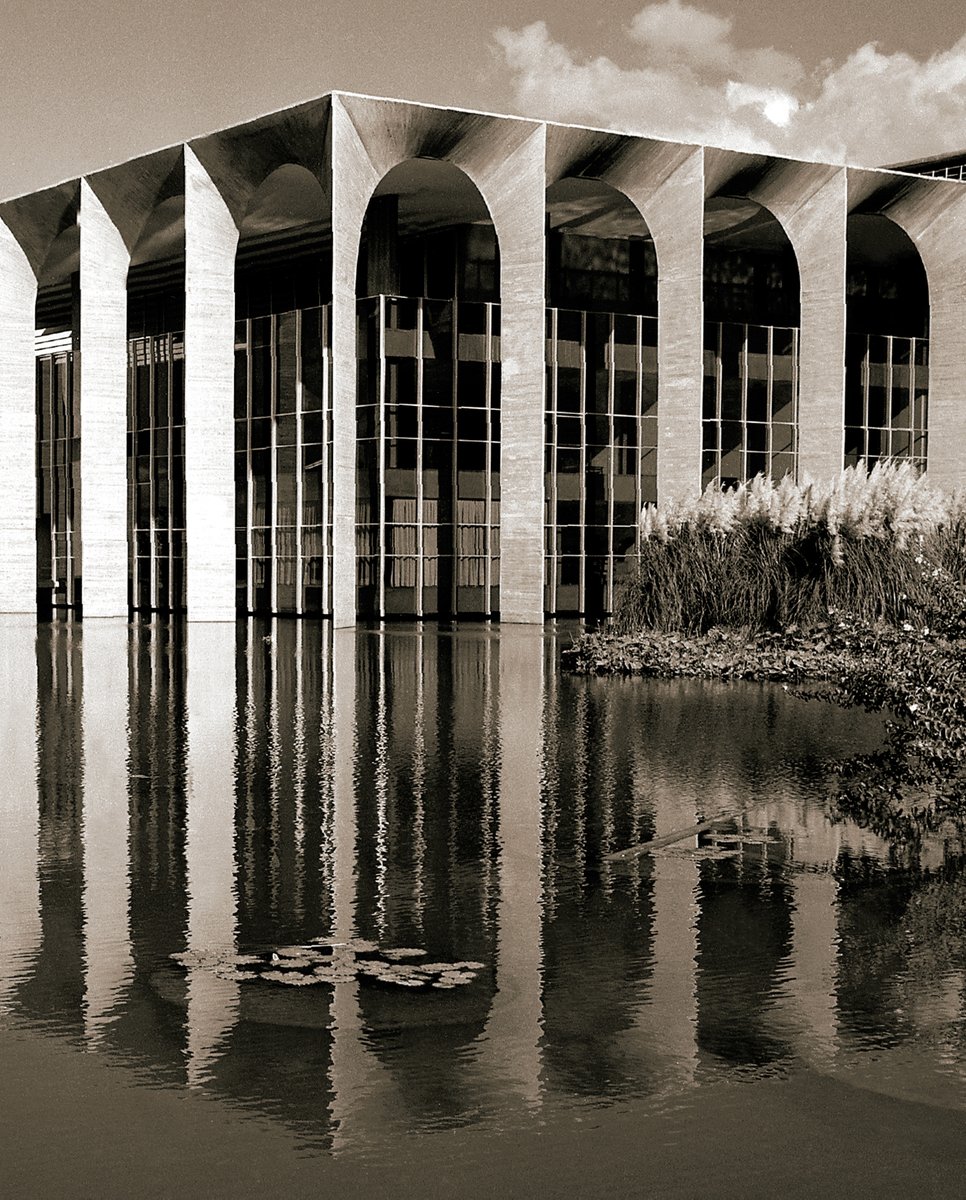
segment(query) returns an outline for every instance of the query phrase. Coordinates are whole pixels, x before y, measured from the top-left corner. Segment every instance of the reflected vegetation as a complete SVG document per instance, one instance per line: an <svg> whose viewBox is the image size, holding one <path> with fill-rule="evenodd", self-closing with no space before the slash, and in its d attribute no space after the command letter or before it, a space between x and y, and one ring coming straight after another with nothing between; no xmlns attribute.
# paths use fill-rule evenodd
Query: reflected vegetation
<svg viewBox="0 0 966 1200"><path fill-rule="evenodd" d="M927 841L913 863L858 826L833 820L826 796L826 763L880 744L880 720L756 685L568 677L556 668L562 634L524 629L407 627L338 632L321 623L280 621L221 626L109 622L34 624L0 623L0 673L9 696L0 796L0 1022L32 1036L66 1038L145 1086L197 1088L216 1101L280 1120L313 1147L377 1155L401 1136L459 1125L502 1128L556 1111L643 1098L666 1106L691 1089L807 1069L835 1076L874 1064L880 1090L942 1092L946 1104L965 1106L945 1084L965 1079L966 885L958 842ZM325 940L363 946L358 961L392 962L392 949L419 947L427 964L473 963L459 987L390 987L371 970L329 970L320 986L284 987L271 952ZM723 815L722 823L628 862L605 862L607 854ZM243 979L209 964L257 954L266 979Z"/></svg>

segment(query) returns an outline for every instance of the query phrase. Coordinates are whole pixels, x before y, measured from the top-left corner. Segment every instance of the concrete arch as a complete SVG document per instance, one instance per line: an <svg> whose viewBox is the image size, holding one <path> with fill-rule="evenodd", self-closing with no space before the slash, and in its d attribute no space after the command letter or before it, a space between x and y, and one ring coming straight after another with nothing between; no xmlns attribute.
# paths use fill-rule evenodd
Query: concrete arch
<svg viewBox="0 0 966 1200"><path fill-rule="evenodd" d="M542 531L543 509L542 464L544 378L543 347L545 127L534 122L501 120L480 114L441 112L414 104L337 95L332 98L331 143L332 195L335 508L333 538L336 572L333 615L337 626L355 622L355 526L355 376L356 372L355 275L364 218L375 189L392 168L411 158L437 158L459 167L475 185L490 212L500 248L501 284L502 431L504 444L515 449L501 461L501 620L542 621Z"/></svg>
<svg viewBox="0 0 966 1200"><path fill-rule="evenodd" d="M966 467L962 454L963 413L966 408L966 385L961 367L966 355L966 337L961 316L966 297L966 241L961 233L966 222L966 192L960 182L849 168L849 210L856 215L879 215L900 229L915 248L923 268L928 296L929 363L928 368L928 474L938 485L951 490L966 484Z"/></svg>
<svg viewBox="0 0 966 1200"><path fill-rule="evenodd" d="M659 439L657 462L657 491L662 500L691 496L699 490L701 453L700 411L694 400L702 388L702 327L704 160L700 147L564 126L547 127L547 183L569 176L599 180L625 194L640 214L652 237L657 269Z"/></svg>
<svg viewBox="0 0 966 1200"><path fill-rule="evenodd" d="M748 197L769 211L782 226L794 250L798 264L800 281L799 407L798 476L825 479L841 470L844 420L846 239L847 187L845 168L707 148L705 152L705 195L734 194Z"/></svg>

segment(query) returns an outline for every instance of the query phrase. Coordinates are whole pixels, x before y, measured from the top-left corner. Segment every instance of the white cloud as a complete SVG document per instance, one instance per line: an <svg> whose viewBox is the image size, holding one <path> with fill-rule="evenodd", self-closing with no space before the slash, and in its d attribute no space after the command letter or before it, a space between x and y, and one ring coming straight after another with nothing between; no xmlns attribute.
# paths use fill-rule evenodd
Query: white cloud
<svg viewBox="0 0 966 1200"><path fill-rule="evenodd" d="M769 47L745 49L734 42L732 20L680 0L658 0L639 11L626 32L632 65L622 66L604 56L588 57L557 41L542 20L518 29L502 28L494 34L520 109L529 115L637 131L689 142L700 142L835 161L880 164L966 149L966 33L948 48L921 62L906 53L884 54L873 44L860 47L841 63L827 62L810 74L795 57Z"/></svg>

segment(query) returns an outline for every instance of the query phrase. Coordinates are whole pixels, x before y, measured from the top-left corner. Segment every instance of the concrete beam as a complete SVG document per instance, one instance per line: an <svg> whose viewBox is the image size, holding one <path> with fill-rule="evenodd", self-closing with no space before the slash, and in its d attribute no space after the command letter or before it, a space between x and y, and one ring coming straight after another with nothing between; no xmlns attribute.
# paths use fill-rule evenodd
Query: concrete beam
<svg viewBox="0 0 966 1200"><path fill-rule="evenodd" d="M224 198L190 148L185 148L185 417L186 583L188 620L196 621L234 621L236 616L235 571L234 391L235 263L238 229Z"/></svg>
<svg viewBox="0 0 966 1200"><path fill-rule="evenodd" d="M128 546L127 527L127 307L126 282L130 254L121 234L88 181L81 180L80 217L80 391L81 435L80 464L81 600L85 617L125 617L128 612L127 579Z"/></svg>

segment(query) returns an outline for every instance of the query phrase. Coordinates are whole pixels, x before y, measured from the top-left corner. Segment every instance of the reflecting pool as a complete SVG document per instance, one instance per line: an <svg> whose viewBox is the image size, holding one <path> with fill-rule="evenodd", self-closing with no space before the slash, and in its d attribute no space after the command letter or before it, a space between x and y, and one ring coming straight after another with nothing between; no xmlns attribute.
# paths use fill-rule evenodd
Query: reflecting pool
<svg viewBox="0 0 966 1200"><path fill-rule="evenodd" d="M890 1122L921 1140L905 1164L925 1183L954 1166L950 1146L966 1125L966 881L958 842L936 838L911 865L858 826L834 820L826 799L828 762L880 744L880 718L795 698L775 686L569 678L556 665L570 634L509 627L407 627L333 632L327 624L278 621L221 626L107 622L36 624L10 619L0 623L3 761L0 789L0 1083L9 1195L255 1195L270 1186L305 1187L305 1170L349 1193L392 1178L394 1194L558 1194L641 1195L622 1173L645 1145L660 1195L696 1195L693 1175L745 1147L739 1166L703 1187L702 1195L774 1194L775 1153L800 1156L783 1194L809 1194L818 1160L842 1183L842 1163L858 1156L872 1195L902 1194ZM404 985L355 965L311 986L284 986L286 949L324 943L412 951L411 962L478 965L458 986ZM607 862L609 853L678 831L681 837L628 863ZM274 982L233 967L237 960L274 964ZM837 1104L864 1130L850 1152ZM722 823L698 835L688 829L718 815Z"/></svg>

